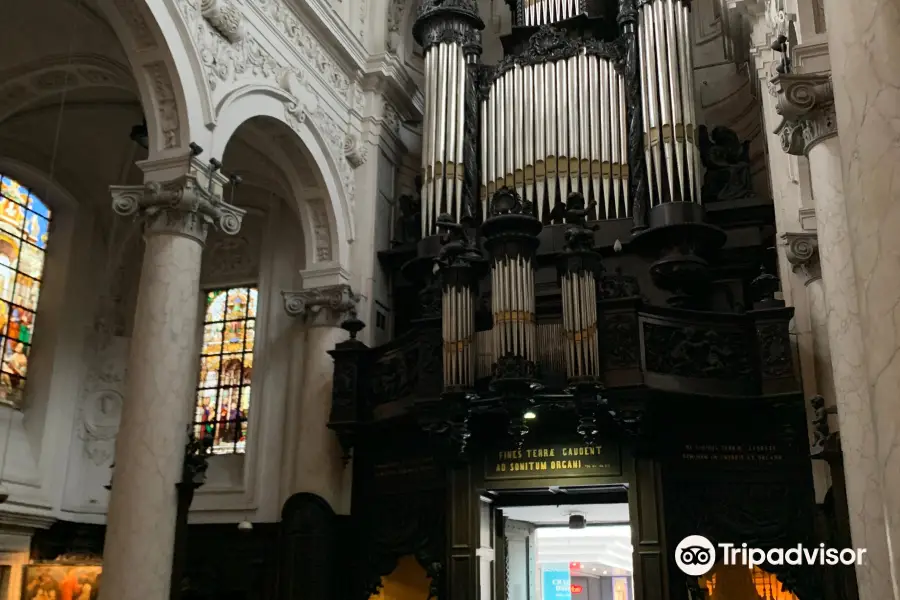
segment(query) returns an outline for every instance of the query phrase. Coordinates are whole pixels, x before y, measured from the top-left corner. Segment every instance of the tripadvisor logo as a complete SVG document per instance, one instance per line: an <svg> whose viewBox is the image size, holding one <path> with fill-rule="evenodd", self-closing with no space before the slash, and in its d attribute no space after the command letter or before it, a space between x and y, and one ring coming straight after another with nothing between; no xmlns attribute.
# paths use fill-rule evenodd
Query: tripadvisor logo
<svg viewBox="0 0 900 600"><path fill-rule="evenodd" d="M866 549L830 548L820 543L818 547L806 548L801 544L788 548L774 548L766 550L750 547L746 544L721 543L716 546L707 538L697 535L685 537L675 549L675 561L679 569L687 575L698 577L710 572L718 560L725 565L742 565L751 569L764 564L773 566L792 565L817 565L821 566L862 565Z"/></svg>

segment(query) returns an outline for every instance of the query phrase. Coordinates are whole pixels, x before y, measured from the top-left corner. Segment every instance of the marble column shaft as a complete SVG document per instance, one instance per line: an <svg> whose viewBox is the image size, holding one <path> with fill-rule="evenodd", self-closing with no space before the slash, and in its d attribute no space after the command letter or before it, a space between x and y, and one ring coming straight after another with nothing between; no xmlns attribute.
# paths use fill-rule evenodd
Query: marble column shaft
<svg viewBox="0 0 900 600"><path fill-rule="evenodd" d="M874 445L874 476L880 476L883 496L866 500L866 513L853 515L881 528L890 569L871 573L871 581L859 581L861 598L875 600L900 599L900 511L900 414L900 277L900 117L900 71L896 66L900 56L900 0L825 0L837 122L841 143L845 205L859 305L858 313L865 342L865 364L861 366L870 396L870 416L865 433ZM849 480L848 495L858 494Z"/></svg>
<svg viewBox="0 0 900 600"><path fill-rule="evenodd" d="M873 419L865 370L864 338L859 317L859 304L853 260L853 242L849 234L845 201L840 176L840 142L837 137L830 137L811 148L808 153L816 212L822 275L826 291L827 321L832 368L846 480L851 532L855 546L868 549L865 563L856 567L861 600L878 600L892 598L883 587L889 580L890 563L882 513L883 499L881 476L876 447L871 431Z"/></svg>
<svg viewBox="0 0 900 600"><path fill-rule="evenodd" d="M296 424L289 425L287 440L294 440L292 451L294 456L287 496L302 492L314 493L325 499L336 513L345 514L349 513L350 468L345 466L342 459L343 453L337 435L327 427L331 415L334 362L328 352L348 337L348 333L339 327L343 319L354 310L359 298L345 283L294 292L284 292L285 308L288 314L302 320L298 325L305 328L305 344L302 386L293 402L299 405L294 413L297 419Z"/></svg>
<svg viewBox="0 0 900 600"><path fill-rule="evenodd" d="M177 509L177 484L181 478L191 404L195 398L196 336L199 325L199 280L203 245L209 225L227 213L226 231L239 229L242 211L222 210L193 176L169 183L112 188L114 209L118 214L144 217L145 247L128 367L126 392L117 439L104 549L104 569L100 600L169 600Z"/></svg>

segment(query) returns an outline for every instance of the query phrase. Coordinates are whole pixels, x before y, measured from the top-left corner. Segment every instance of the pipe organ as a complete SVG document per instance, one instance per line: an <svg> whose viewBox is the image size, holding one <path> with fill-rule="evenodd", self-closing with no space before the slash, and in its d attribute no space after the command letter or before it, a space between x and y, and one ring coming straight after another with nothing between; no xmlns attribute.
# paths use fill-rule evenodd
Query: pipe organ
<svg viewBox="0 0 900 600"><path fill-rule="evenodd" d="M424 50L424 108L421 207L419 216L423 241L451 222L467 230L481 224L479 233L491 258L490 297L492 328L486 337L475 333L475 284L443 286L444 387L471 386L484 348L474 348L475 343L489 343L495 374L517 361L520 381L537 358L534 257L543 225L567 224L566 268L560 270L567 379L596 386L600 371L597 329L597 258L592 249L593 233L585 222L633 219L636 231L646 229L648 211L656 216L650 229L684 215L699 214L699 152L694 104L692 51L689 0L512 0L515 26L503 40L505 56L496 66L480 64L480 32L484 27L473 0L423 0L412 32ZM694 207L675 207L670 203L691 203Z"/></svg>

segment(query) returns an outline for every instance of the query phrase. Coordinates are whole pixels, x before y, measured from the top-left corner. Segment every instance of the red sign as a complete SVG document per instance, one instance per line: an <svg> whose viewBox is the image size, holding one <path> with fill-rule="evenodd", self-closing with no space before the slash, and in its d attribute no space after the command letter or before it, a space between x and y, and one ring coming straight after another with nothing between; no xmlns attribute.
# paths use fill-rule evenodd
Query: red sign
<svg viewBox="0 0 900 600"><path fill-rule="evenodd" d="M571 562L570 565L570 569L580 569L582 565L580 564L582 563L575 562Z"/></svg>
<svg viewBox="0 0 900 600"><path fill-rule="evenodd" d="M584 588L580 585L572 584L570 590L572 594L578 594L582 593L583 589Z"/></svg>

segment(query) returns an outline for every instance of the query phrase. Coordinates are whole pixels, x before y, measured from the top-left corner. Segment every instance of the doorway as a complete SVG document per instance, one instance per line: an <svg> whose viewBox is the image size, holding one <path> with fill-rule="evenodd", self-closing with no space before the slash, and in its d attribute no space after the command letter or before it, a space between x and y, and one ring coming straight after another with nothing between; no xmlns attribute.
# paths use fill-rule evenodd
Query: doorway
<svg viewBox="0 0 900 600"><path fill-rule="evenodd" d="M496 576L493 595L496 600L634 600L633 576L634 572L631 522L626 490L623 485L590 488L556 488L492 493L496 535L497 563L494 569Z"/></svg>

